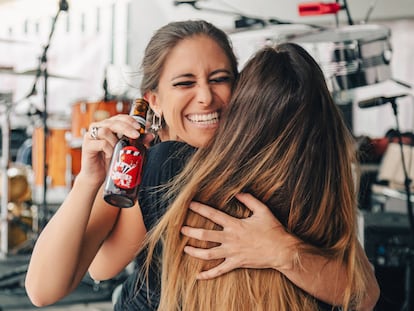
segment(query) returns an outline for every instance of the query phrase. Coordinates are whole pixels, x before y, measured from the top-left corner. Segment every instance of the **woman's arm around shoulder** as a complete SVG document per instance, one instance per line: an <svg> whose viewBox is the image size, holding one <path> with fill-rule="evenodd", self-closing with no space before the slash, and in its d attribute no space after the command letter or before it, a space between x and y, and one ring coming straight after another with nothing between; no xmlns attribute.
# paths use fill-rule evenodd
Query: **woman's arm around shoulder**
<svg viewBox="0 0 414 311"><path fill-rule="evenodd" d="M272 268L281 272L296 285L316 298L331 305L338 305L342 303L343 295L346 284L346 270L342 262L311 254L301 255L301 266L294 265L294 259L297 253L299 243L303 243L297 238L287 232L281 224L264 204L249 194L240 194L236 197L254 213L251 217L244 219L237 219L204 204L193 202L189 208L195 212L209 219L223 227L223 231L212 231L184 226L181 232L187 236L200 240L218 242L220 246L209 249L202 249L189 246L185 247L184 251L194 257L207 260L226 258L221 264L200 274L198 279L209 279L217 277L229 271L239 268ZM366 292L362 305L357 310L364 311L373 309L379 297L379 287L373 270L361 246L358 244L357 254L358 258L366 270L368 276Z"/></svg>

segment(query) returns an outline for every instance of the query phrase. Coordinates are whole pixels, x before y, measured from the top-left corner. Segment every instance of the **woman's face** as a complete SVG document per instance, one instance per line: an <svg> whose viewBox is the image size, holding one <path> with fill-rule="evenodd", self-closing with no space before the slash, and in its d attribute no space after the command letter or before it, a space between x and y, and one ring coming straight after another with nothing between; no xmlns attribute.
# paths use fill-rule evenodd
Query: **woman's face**
<svg viewBox="0 0 414 311"><path fill-rule="evenodd" d="M204 35L198 35L181 41L170 51L161 74L159 84L150 101L154 110L159 114L163 116L168 127L168 135L171 140L183 141L195 147L202 147L212 138L218 126L221 112L229 102L234 79L231 68L230 62L222 49L215 41Z"/></svg>

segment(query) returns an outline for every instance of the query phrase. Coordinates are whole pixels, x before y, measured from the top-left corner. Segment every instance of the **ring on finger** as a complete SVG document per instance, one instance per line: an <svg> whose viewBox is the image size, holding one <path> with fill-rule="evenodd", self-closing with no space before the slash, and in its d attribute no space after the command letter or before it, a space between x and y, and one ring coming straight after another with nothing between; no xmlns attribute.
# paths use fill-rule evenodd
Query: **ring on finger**
<svg viewBox="0 0 414 311"><path fill-rule="evenodd" d="M98 133L99 127L94 126L93 128L92 126L90 133L90 137L95 140L99 139L98 138Z"/></svg>

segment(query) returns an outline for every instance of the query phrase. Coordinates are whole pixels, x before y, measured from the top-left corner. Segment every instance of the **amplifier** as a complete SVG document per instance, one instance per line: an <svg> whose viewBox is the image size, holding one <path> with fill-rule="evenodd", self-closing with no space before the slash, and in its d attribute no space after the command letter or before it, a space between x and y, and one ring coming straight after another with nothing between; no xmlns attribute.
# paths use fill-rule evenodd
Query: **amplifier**
<svg viewBox="0 0 414 311"><path fill-rule="evenodd" d="M411 232L409 220L406 214L387 212L381 212L377 213L363 213L363 226L364 230L363 235L364 247L368 257L372 264L376 266L389 267L396 267L403 266L408 248L410 246Z"/></svg>
<svg viewBox="0 0 414 311"><path fill-rule="evenodd" d="M359 225L359 233L362 240L365 251L370 261L374 265L375 272L381 291L381 295L377 305L374 310L381 311L402 310L406 296L407 287L406 268L409 263L408 256L413 256L413 250L410 249L411 241L411 230L409 220L407 214L388 212L381 212L375 213L363 212ZM414 282L413 275L411 275L410 288L411 297L414 297ZM411 264L414 264L414 260L411 258ZM412 271L414 267L410 267Z"/></svg>

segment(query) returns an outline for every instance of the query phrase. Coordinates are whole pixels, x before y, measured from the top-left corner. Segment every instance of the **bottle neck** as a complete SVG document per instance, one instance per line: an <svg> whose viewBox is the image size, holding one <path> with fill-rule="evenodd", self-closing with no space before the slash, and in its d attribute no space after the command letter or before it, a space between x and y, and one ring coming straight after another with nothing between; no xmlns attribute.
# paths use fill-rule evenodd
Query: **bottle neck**
<svg viewBox="0 0 414 311"><path fill-rule="evenodd" d="M137 115L133 115L132 117L142 126L140 127L144 127L145 129L146 122L145 118L141 117L143 116Z"/></svg>

